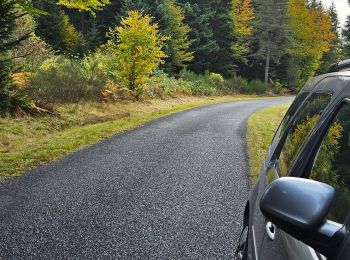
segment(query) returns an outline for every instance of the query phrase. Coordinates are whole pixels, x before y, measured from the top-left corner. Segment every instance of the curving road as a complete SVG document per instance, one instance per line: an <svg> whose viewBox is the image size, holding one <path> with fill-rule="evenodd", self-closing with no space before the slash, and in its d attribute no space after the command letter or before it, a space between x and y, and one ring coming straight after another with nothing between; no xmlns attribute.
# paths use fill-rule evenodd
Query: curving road
<svg viewBox="0 0 350 260"><path fill-rule="evenodd" d="M247 101L208 106L176 114L172 116L156 120L130 132L115 136L98 144L65 157L58 162L39 168L20 177L0 184L0 259L231 259L239 233L243 207L248 194L249 186L247 160L245 148L245 136L246 120L253 111L270 105L290 101L290 99L268 100L258 101Z"/></svg>

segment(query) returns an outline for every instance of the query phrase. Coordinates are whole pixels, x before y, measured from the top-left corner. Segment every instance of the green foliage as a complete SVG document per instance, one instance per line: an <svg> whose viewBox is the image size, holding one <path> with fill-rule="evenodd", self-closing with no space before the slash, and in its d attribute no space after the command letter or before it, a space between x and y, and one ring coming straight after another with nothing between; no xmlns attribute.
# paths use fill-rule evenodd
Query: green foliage
<svg viewBox="0 0 350 260"><path fill-rule="evenodd" d="M162 98L170 96L183 95L192 95L192 83L188 81L181 79L176 79L168 75L162 71L158 71L145 83L145 91L144 95L151 98L155 98L160 97Z"/></svg>
<svg viewBox="0 0 350 260"><path fill-rule="evenodd" d="M86 47L86 42L83 35L75 29L75 27L70 23L69 18L66 14L63 14L63 31L64 35L63 39L64 53L68 55L73 57L77 56L81 56L85 53Z"/></svg>
<svg viewBox="0 0 350 260"><path fill-rule="evenodd" d="M168 14L168 18L167 25L164 31L164 34L169 37L167 45L167 50L166 52L168 57L167 62L167 67L169 67L169 72L176 74L180 72L181 69L185 67L186 64L193 60L193 52L190 52L189 50L191 43L188 37L190 31L190 27L184 23L185 15L183 9L172 0L164 0L165 4Z"/></svg>
<svg viewBox="0 0 350 260"><path fill-rule="evenodd" d="M14 83L11 75L13 71L12 62L9 52L11 50L27 37L27 35L21 36L15 39L12 39L12 34L14 33L16 26L16 19L17 15L15 7L15 2L11 0L4 0L0 2L0 15L1 19L0 34L0 114L10 113L14 113L16 110L21 109L27 110L31 108L32 104L28 97L18 90Z"/></svg>
<svg viewBox="0 0 350 260"><path fill-rule="evenodd" d="M347 18L345 26L343 30L342 31L343 38L344 40L343 51L346 58L350 58L350 14Z"/></svg>
<svg viewBox="0 0 350 260"><path fill-rule="evenodd" d="M280 60L285 53L285 49L288 43L288 29L287 4L287 0L278 1L268 0L260 0L257 10L257 19L254 25L254 34L258 42L258 49L254 55L259 60L265 63L264 79L266 84L269 82L270 72L270 68L274 65L279 64Z"/></svg>
<svg viewBox="0 0 350 260"><path fill-rule="evenodd" d="M191 29L189 33L189 38L191 39L192 43L190 47L190 51L194 53L194 58L189 65L188 68L195 72L199 74L208 71L213 71L214 63L214 58L218 51L219 51L219 47L216 41L215 41L213 32L214 28L210 24L210 20L214 13L214 12L207 8L201 7L196 3L192 4L187 1L183 1L185 14L186 14L185 23L189 25Z"/></svg>
<svg viewBox="0 0 350 260"><path fill-rule="evenodd" d="M75 102L90 100L97 100L101 98L102 91L105 89L108 79L108 75L100 69L98 61L87 59L81 60L71 60L61 56L46 60L39 70L30 77L27 92L38 104Z"/></svg>

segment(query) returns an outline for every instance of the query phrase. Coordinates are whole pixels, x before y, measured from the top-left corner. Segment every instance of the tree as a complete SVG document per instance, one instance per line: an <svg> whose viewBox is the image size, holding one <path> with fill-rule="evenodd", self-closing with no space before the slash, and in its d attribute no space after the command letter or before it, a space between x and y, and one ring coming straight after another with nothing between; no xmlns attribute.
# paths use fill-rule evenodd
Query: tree
<svg viewBox="0 0 350 260"><path fill-rule="evenodd" d="M259 44L259 48L255 54L255 55L259 60L263 60L265 64L265 70L264 81L266 85L269 80L269 75L271 67L272 62L278 64L285 53L286 46L288 43L288 28L287 5L287 1L264 0L259 2L257 9L257 20L255 24L255 36L257 37Z"/></svg>
<svg viewBox="0 0 350 260"><path fill-rule="evenodd" d="M175 4L173 0L165 0L165 5L167 9L168 15L168 19L166 28L164 30L164 34L169 37L167 45L166 52L168 57L167 59L167 63L170 73L178 74L184 66L194 59L193 52L189 51L191 44L189 37L190 29L188 25L184 24L185 15L183 10L179 5Z"/></svg>
<svg viewBox="0 0 350 260"><path fill-rule="evenodd" d="M346 23L342 31L342 35L344 40L343 51L344 54L346 58L350 58L350 16L348 16L346 22Z"/></svg>
<svg viewBox="0 0 350 260"><path fill-rule="evenodd" d="M101 8L111 3L110 2L109 0L58 0L57 4L60 5L64 6L68 8L78 9L78 10L90 12L90 13L95 14L94 11L97 10L101 10Z"/></svg>
<svg viewBox="0 0 350 260"><path fill-rule="evenodd" d="M190 47L190 51L194 53L194 58L189 65L189 69L197 73L203 73L207 71L213 71L214 66L215 68L214 60L220 48L214 38L213 29L210 24L210 20L213 15L213 10L206 8L201 8L196 4L191 4L187 1L184 1L185 23L188 24L191 29L189 33L189 37L192 43Z"/></svg>
<svg viewBox="0 0 350 260"><path fill-rule="evenodd" d="M64 14L59 6L53 4L51 0L33 0L33 6L38 9L45 11L47 14L33 17L36 23L35 34L42 39L47 43L56 51L62 51L64 48Z"/></svg>
<svg viewBox="0 0 350 260"><path fill-rule="evenodd" d="M70 56L74 57L75 56L81 56L84 54L86 47L86 43L83 35L75 29L75 27L70 23L69 18L66 14L63 14L63 27L64 33L63 42L64 52Z"/></svg>
<svg viewBox="0 0 350 260"><path fill-rule="evenodd" d="M322 62L318 70L317 69L317 73L321 74L326 73L330 66L335 63L340 61L342 58L342 51L341 49L342 47L339 30L340 32L340 25L337 12L336 7L333 0L333 2L328 11L331 19L332 27L332 32L335 36L335 38L331 41L330 50L323 55Z"/></svg>
<svg viewBox="0 0 350 260"><path fill-rule="evenodd" d="M235 37L235 41L232 45L232 49L234 58L238 61L243 62L245 65L248 61L245 56L249 51L249 45L247 42L247 38L252 35L253 29L251 23L254 18L254 10L252 6L251 0L232 0L232 8L231 12L233 25L233 34Z"/></svg>
<svg viewBox="0 0 350 260"><path fill-rule="evenodd" d="M292 45L287 50L290 57L290 66L288 71L290 80L289 84L290 88L294 88L298 89L302 87L308 79L314 75L316 70L320 67L322 56L330 50L331 43L336 37L332 31L332 27L331 18L328 12L321 7L308 7L304 0L289 0L288 11L290 18L290 27L293 33Z"/></svg>
<svg viewBox="0 0 350 260"><path fill-rule="evenodd" d="M9 51L10 55L13 59L12 63L17 70L28 72L34 72L38 68L39 68L43 61L49 58L54 54L52 48L51 48L33 32L35 24L33 19L30 15L26 15L16 19L16 28L13 35L14 39L18 39L22 36L30 33L27 39L26 39Z"/></svg>
<svg viewBox="0 0 350 260"><path fill-rule="evenodd" d="M161 64L166 56L162 49L163 43L166 39L166 37L159 35L159 24L152 24L152 18L148 15L144 15L137 11L130 11L127 18L122 18L121 26L117 27L116 30L118 40L116 48L116 54L118 58L117 67L117 74L124 83L128 86L130 90L135 91L139 94L142 92L142 85L150 74Z"/></svg>
<svg viewBox="0 0 350 260"><path fill-rule="evenodd" d="M16 20L19 15L16 11L16 6L14 1L10 0L2 0L0 3L0 15L1 19L0 34L0 114L9 113L14 113L18 108L27 109L31 108L31 103L28 97L18 90L16 86L13 81L11 74L13 69L11 62L11 57L9 57L9 51L25 39L27 38L27 34L21 36L15 39L12 39L12 36L16 27Z"/></svg>

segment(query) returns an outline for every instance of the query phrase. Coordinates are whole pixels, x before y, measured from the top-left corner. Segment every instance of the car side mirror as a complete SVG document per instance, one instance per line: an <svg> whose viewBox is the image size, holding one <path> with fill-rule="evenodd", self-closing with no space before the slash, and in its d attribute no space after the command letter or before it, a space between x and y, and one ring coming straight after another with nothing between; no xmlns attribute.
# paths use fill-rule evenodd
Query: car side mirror
<svg viewBox="0 0 350 260"><path fill-rule="evenodd" d="M335 194L334 188L326 184L306 179L289 177L285 177L272 182L266 189L260 201L260 208L264 216L282 230L299 240L310 246L320 253L327 257L332 257L338 252L338 247L344 239L346 235L345 230L341 225L326 219L328 213L331 207Z"/></svg>

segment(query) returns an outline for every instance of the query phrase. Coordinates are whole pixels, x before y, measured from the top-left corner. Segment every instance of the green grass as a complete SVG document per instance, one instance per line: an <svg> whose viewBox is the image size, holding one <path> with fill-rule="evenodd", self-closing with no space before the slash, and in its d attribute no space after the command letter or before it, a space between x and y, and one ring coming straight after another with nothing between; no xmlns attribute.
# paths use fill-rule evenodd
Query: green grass
<svg viewBox="0 0 350 260"><path fill-rule="evenodd" d="M249 159L249 163L252 183L255 183L257 179L268 148L271 142L273 137L276 130L287 110L290 104L283 104L266 108L262 110L256 112L250 117L248 121L247 137L247 142Z"/></svg>
<svg viewBox="0 0 350 260"><path fill-rule="evenodd" d="M0 180L20 175L25 171L58 159L64 155L70 153L87 146L94 144L101 140L136 127L154 119L174 113L204 105L226 102L244 100L255 99L258 97L246 96L229 97L184 97L165 100L155 100L147 102L103 103L91 103L64 105L55 108L61 113L59 117L50 116L11 118L12 117L0 118Z"/></svg>

